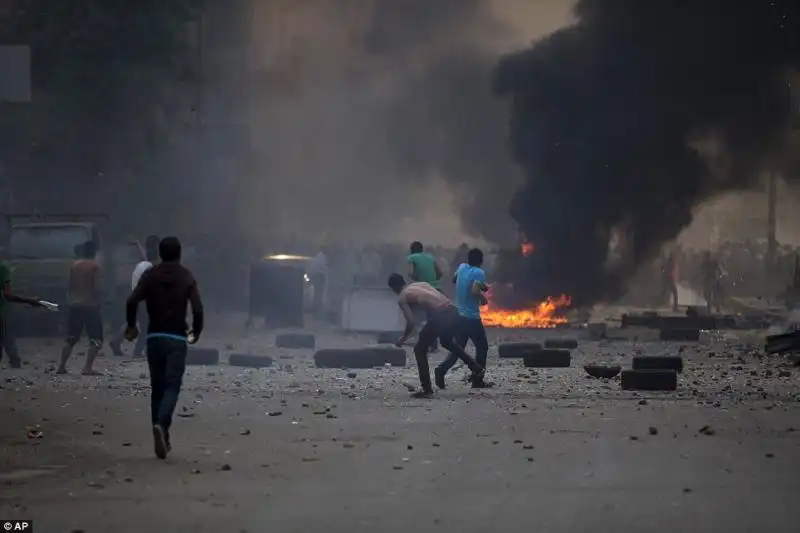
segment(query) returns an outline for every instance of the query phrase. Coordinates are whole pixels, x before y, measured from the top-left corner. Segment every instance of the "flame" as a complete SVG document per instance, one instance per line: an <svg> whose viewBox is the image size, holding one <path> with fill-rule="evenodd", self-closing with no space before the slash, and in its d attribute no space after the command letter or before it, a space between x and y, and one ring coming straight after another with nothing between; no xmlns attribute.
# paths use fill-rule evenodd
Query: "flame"
<svg viewBox="0 0 800 533"><path fill-rule="evenodd" d="M533 244L529 242L522 242L520 247L523 257L528 257L533 254L535 248Z"/></svg>
<svg viewBox="0 0 800 533"><path fill-rule="evenodd" d="M488 327L517 328L553 328L560 324L567 324L567 318L555 314L559 309L570 305L571 299L566 294L553 298L548 298L544 301L533 305L529 308L523 309L505 309L495 305L491 300L491 292L486 292L488 304L481 307L481 318L484 325Z"/></svg>

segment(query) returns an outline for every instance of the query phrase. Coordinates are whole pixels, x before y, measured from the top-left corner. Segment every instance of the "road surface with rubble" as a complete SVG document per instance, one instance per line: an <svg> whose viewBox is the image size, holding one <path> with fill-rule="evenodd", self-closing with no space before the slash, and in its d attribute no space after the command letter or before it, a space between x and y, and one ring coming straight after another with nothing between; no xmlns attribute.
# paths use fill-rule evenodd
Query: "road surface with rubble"
<svg viewBox="0 0 800 533"><path fill-rule="evenodd" d="M273 334L233 327L211 332L204 343L221 348L224 363L216 367L189 367L173 431L175 448L166 463L152 457L146 363L106 356L97 363L104 377L53 376L59 343L30 340L19 341L27 363L22 370L1 370L2 458L0 465L0 519L34 519L36 532L137 533L194 532L310 533L317 532L594 532L735 532L778 533L799 531L800 413L796 374L782 360L757 356L759 335L735 333L705 335L700 343L582 342L569 369L527 370L516 360L497 360L496 342L530 336L532 332L493 332L490 372L497 388L474 392L461 382L462 368L450 375L449 388L432 400L411 400L403 382L417 383L409 348L409 367L351 371L314 369L311 350L272 349ZM586 362L614 362L629 366L633 354L680 353L688 362L677 393L621 392L618 380L589 379L581 367ZM227 367L224 355L232 350L271 354L277 365L264 371ZM362 346L373 338L318 329L317 347ZM81 362L77 353L71 369L78 370Z"/></svg>

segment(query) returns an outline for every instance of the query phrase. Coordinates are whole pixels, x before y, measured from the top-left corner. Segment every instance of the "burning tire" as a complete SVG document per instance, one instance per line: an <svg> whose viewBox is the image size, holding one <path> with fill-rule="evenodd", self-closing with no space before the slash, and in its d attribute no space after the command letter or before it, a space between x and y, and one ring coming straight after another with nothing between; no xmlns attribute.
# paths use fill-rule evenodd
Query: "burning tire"
<svg viewBox="0 0 800 533"><path fill-rule="evenodd" d="M542 349L542 350L526 354L523 359L524 366L530 368L566 368L571 366L571 354L569 350L551 349Z"/></svg>
<svg viewBox="0 0 800 533"><path fill-rule="evenodd" d="M208 348L189 348L186 359L186 365L189 366L206 366L204 365L213 366L219 364L219 350Z"/></svg>
<svg viewBox="0 0 800 533"><path fill-rule="evenodd" d="M542 349L542 345L538 343L508 343L506 344L500 344L498 348L498 354L500 358L522 358L531 353L541 351Z"/></svg>
<svg viewBox="0 0 800 533"><path fill-rule="evenodd" d="M574 339L570 338L555 338L553 339L546 339L544 345L545 348L550 349L565 349L569 350L578 348L578 341Z"/></svg>
<svg viewBox="0 0 800 533"><path fill-rule="evenodd" d="M268 356L263 356L237 353L229 355L229 365L234 367L255 368L266 368L272 366L273 362L272 358Z"/></svg>
<svg viewBox="0 0 800 533"><path fill-rule="evenodd" d="M305 333L282 333L275 336L275 346L279 348L296 349L315 349L315 337L313 334Z"/></svg>
<svg viewBox="0 0 800 533"><path fill-rule="evenodd" d="M659 339L663 341L672 341L695 342L699 341L699 335L700 331L697 329L661 329L659 332Z"/></svg>
<svg viewBox="0 0 800 533"><path fill-rule="evenodd" d="M406 355L405 350L398 348L367 348L365 349L326 349L317 351L314 357L316 368L359 369L367 369L389 365L397 367L406 367Z"/></svg>
<svg viewBox="0 0 800 533"><path fill-rule="evenodd" d="M623 390L656 391L673 391L677 389L677 372L673 370L623 370L621 377L621 386Z"/></svg>
<svg viewBox="0 0 800 533"><path fill-rule="evenodd" d="M635 370L669 370L681 373L683 369L683 359L679 356L634 356L632 364L632 368Z"/></svg>

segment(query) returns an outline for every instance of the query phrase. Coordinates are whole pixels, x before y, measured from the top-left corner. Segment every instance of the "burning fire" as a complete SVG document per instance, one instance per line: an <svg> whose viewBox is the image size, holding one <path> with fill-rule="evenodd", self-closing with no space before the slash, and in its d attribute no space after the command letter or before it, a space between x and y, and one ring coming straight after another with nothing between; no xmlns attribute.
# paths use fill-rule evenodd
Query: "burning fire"
<svg viewBox="0 0 800 533"><path fill-rule="evenodd" d="M570 305L571 301L569 297L565 295L555 298L549 298L529 308L516 310L500 308L491 302L491 290L485 294L489 303L481 308L481 318L484 325L488 327L517 328L553 328L560 324L567 324L567 318L556 314L559 309Z"/></svg>

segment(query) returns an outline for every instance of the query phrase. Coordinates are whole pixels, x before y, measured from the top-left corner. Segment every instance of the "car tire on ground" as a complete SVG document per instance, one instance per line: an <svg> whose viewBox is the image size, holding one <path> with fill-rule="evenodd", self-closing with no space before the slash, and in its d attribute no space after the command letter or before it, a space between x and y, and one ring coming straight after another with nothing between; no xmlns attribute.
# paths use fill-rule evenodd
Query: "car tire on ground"
<svg viewBox="0 0 800 533"><path fill-rule="evenodd" d="M624 370L621 375L621 386L623 390L654 391L673 391L677 389L677 372L673 370Z"/></svg>
<svg viewBox="0 0 800 533"><path fill-rule="evenodd" d="M523 358L523 363L525 367L532 368L566 368L571 366L571 354L569 350L551 349L542 349L542 350L526 354Z"/></svg>
<svg viewBox="0 0 800 533"><path fill-rule="evenodd" d="M236 353L229 354L229 365L231 366L249 368L266 368L272 366L273 362L272 358L268 356L257 355Z"/></svg>
<svg viewBox="0 0 800 533"><path fill-rule="evenodd" d="M500 358L522 358L527 354L540 351L543 349L541 343L518 342L520 343L508 343L500 344L498 348L498 354Z"/></svg>
<svg viewBox="0 0 800 533"><path fill-rule="evenodd" d="M317 351L314 356L315 365L319 368L362 369L381 367L387 365L404 367L406 363L406 355L405 350L398 348L367 348L363 349L325 349Z"/></svg>
<svg viewBox="0 0 800 533"><path fill-rule="evenodd" d="M219 352L217 349L209 348L202 348L190 347L187 352L186 365L189 366L201 366L206 365L211 366L219 364Z"/></svg>
<svg viewBox="0 0 800 533"><path fill-rule="evenodd" d="M544 345L545 348L550 349L565 349L569 350L578 348L578 341L574 339L570 338L553 338L551 339L546 339Z"/></svg>

